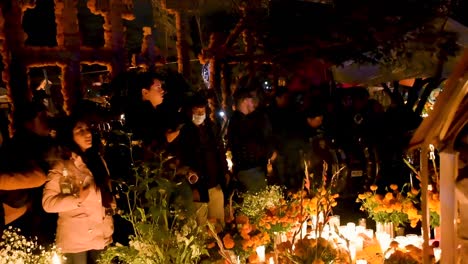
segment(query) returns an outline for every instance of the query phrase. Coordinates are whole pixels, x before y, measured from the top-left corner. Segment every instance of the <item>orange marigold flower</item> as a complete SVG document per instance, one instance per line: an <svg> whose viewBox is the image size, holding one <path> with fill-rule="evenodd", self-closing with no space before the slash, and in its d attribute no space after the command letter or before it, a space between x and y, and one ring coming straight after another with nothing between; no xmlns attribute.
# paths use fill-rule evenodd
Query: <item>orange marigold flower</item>
<svg viewBox="0 0 468 264"><path fill-rule="evenodd" d="M390 189L395 191L396 190L398 189L398 185L394 184L391 184L390 187Z"/></svg>
<svg viewBox="0 0 468 264"><path fill-rule="evenodd" d="M243 215L240 215L236 216L236 224L245 224L249 222L249 220L247 216Z"/></svg>
<svg viewBox="0 0 468 264"><path fill-rule="evenodd" d="M223 238L223 243L226 249L230 249L234 248L235 244L235 243L231 235L230 234L226 234Z"/></svg>
<svg viewBox="0 0 468 264"><path fill-rule="evenodd" d="M393 194L392 193L388 193L386 194L384 199L386 200L390 200L394 198Z"/></svg>
<svg viewBox="0 0 468 264"><path fill-rule="evenodd" d="M251 254L248 258L249 263L257 263L259 262L259 258L256 252L255 252Z"/></svg>
<svg viewBox="0 0 468 264"><path fill-rule="evenodd" d="M216 244L213 242L212 242L208 244L207 247L209 249L214 248Z"/></svg>
<svg viewBox="0 0 468 264"><path fill-rule="evenodd" d="M370 188L371 191L376 191L378 189L377 185L371 185Z"/></svg>

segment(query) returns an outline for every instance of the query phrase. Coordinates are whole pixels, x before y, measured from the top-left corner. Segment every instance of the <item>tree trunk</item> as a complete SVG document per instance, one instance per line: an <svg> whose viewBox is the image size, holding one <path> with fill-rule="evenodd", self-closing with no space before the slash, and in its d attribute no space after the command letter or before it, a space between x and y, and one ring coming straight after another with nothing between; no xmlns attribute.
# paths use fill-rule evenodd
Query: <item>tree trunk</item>
<svg viewBox="0 0 468 264"><path fill-rule="evenodd" d="M188 41L189 35L189 20L188 16L184 14L179 10L174 12L175 13L177 34L176 33L177 38L177 42L176 47L177 45L178 65L178 70L183 76L186 80L190 80L191 71L190 66L190 54Z"/></svg>

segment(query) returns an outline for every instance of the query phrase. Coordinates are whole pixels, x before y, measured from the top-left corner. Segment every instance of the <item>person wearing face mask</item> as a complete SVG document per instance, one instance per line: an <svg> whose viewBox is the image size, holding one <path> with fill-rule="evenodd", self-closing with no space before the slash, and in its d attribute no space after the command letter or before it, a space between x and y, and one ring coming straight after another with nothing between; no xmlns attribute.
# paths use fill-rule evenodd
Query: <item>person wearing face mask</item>
<svg viewBox="0 0 468 264"><path fill-rule="evenodd" d="M224 198L223 189L225 189L228 172L225 151L219 136L219 131L215 124L207 117L207 99L199 93L191 98L189 105L189 111L191 118L191 122L189 122L181 129L177 143L176 152L176 156L181 164L187 166L197 174L199 178L196 184L191 185L197 214L197 221L200 225L206 223L207 219L216 219L224 224Z"/></svg>

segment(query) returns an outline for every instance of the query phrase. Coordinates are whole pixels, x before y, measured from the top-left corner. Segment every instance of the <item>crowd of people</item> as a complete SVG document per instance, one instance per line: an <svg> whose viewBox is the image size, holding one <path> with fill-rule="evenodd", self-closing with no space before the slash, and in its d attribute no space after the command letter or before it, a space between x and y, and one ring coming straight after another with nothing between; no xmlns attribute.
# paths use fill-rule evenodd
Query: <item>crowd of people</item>
<svg viewBox="0 0 468 264"><path fill-rule="evenodd" d="M256 192L269 184L279 184L291 189L301 189L305 166L312 175L314 185L329 181L332 174L340 174L341 192L357 190L368 180L375 182L377 176L391 180L385 173L393 175L399 169L389 168L378 175L375 168L377 160L372 158L377 152L383 160L391 161L402 152L395 151L385 152L389 148L398 149L405 144L402 139L382 140L386 134L393 136L396 129L405 130L400 126L395 129L384 122L394 116L386 113L378 102L370 100L366 89L359 89L350 97L333 98L319 89L300 95L291 92L285 87L278 87L271 98L267 96L261 84L253 79L239 84L233 96L233 107L223 119L214 114L210 105L216 98L212 93L202 90L189 95L181 107L160 108L171 89L167 87L162 76L154 72L142 72L134 75L123 102L120 129L127 131L133 141L139 142L139 151L128 156L116 155L111 148L103 148L99 133L95 133L93 119L78 105L70 115L61 118L51 127L45 106L36 101L14 112L15 132L12 138L4 141L0 151L0 196L3 204L1 228L16 227L27 237L37 236L41 243L57 245L67 257L67 263L95 263L100 252L116 239L113 222L116 205L111 179L130 177L135 160L152 161L162 149L173 156L176 166L187 167L186 174L190 184L196 208L197 222L202 224L212 217L224 222L226 198L235 190ZM229 169L226 157L227 150L231 153L233 167Z"/></svg>

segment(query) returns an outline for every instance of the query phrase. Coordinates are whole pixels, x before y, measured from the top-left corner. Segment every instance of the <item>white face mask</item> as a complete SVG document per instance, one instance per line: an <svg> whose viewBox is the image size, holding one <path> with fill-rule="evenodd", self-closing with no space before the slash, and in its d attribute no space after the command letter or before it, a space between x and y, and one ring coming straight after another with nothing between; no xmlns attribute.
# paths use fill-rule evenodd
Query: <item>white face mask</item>
<svg viewBox="0 0 468 264"><path fill-rule="evenodd" d="M206 114L200 115L193 114L192 117L192 121L196 126L201 125L204 121L206 117Z"/></svg>

